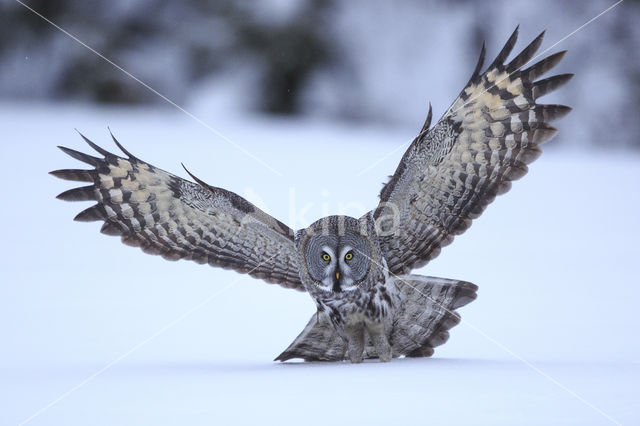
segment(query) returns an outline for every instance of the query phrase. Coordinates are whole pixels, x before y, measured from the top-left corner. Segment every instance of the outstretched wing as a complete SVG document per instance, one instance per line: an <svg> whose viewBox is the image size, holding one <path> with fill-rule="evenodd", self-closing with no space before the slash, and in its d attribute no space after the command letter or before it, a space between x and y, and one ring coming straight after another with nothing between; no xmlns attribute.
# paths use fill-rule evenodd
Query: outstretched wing
<svg viewBox="0 0 640 426"><path fill-rule="evenodd" d="M120 236L125 244L139 247L147 253L158 254L169 260L187 259L237 271L286 287L304 291L297 269L293 231L243 198L227 190L210 186L191 175L198 183L193 183L159 169L131 155L114 138L114 142L129 158L123 158L106 151L82 136L89 145L104 157L98 158L64 147L59 148L72 157L93 166L93 170L57 170L49 173L62 179L91 183L90 185L69 190L58 195L59 199L70 201L94 200L98 203L75 216L76 221L104 221L101 233Z"/></svg>
<svg viewBox="0 0 640 426"><path fill-rule="evenodd" d="M509 190L512 181L522 177L527 171L527 166L541 154L539 145L555 134L556 130L547 123L562 117L571 110L566 106L536 104L537 99L565 83L571 78L573 74L561 74L542 80L535 81L559 62L566 51L554 54L524 70L519 69L532 58L542 42L543 32L508 64L504 63L515 44L518 31L517 27L499 54L485 72L480 73L484 57L484 45L475 71L469 82L452 105L434 127L429 130L431 110L422 130L405 153L395 173L381 191L381 201L375 212L381 245L391 273L403 274L423 265L438 255L442 247L450 243L454 236L463 233L496 196Z"/></svg>

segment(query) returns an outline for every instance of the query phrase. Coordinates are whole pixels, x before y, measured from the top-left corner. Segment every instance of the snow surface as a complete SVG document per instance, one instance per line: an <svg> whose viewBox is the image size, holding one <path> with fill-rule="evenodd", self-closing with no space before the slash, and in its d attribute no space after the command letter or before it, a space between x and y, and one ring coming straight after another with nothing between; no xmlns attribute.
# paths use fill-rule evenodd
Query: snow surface
<svg viewBox="0 0 640 426"><path fill-rule="evenodd" d="M109 125L128 150L157 166L185 177L180 161L204 181L238 192L292 226L302 227L322 215L340 213L357 215L375 206L381 182L395 169L404 149L392 150L413 137L418 128L363 127L327 122L240 116L217 109L198 109L197 115L283 175L279 175L176 110L98 109L84 105L37 105L0 103L2 208L2 252L0 258L0 424L16 424L31 418L31 425L338 424L576 424L640 424L640 344L638 340L640 284L637 273L640 233L638 224L640 157L636 154L556 150L552 145L508 195L500 197L475 224L420 273L468 280L480 285L478 300L461 310L464 322L452 331L452 338L429 359L400 359L387 364L276 363L271 361L299 333L315 309L310 297L234 273L186 262L168 262L98 233L99 224L75 223L71 220L87 203L62 203L53 196L75 184L50 177L47 171L81 165L54 148L60 144L90 152L73 130L75 126L99 144L114 149L105 126ZM571 138L571 130L560 124L560 138Z"/></svg>

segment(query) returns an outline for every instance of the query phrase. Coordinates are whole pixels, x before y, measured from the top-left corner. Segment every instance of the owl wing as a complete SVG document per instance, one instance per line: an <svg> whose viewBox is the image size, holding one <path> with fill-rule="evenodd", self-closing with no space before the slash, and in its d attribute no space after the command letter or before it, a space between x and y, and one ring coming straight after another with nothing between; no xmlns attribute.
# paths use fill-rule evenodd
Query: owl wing
<svg viewBox="0 0 640 426"><path fill-rule="evenodd" d="M114 139L115 143L129 158L123 158L106 151L82 136L89 145L104 157L99 158L64 147L59 148L72 157L95 167L90 170L57 170L50 173L61 179L91 183L90 185L69 190L60 194L57 198L68 201L98 201L95 205L81 212L74 219L78 221L104 221L101 233L120 236L125 244L140 247L145 253L158 254L169 260L187 259L237 271L290 288L304 290L300 280L295 256L294 235L291 229L233 192L210 186L190 174L197 183L193 183L159 169L131 155Z"/></svg>
<svg viewBox="0 0 640 426"><path fill-rule="evenodd" d="M422 130L405 153L395 173L381 191L380 203L374 212L381 245L391 273L404 274L425 264L439 254L441 248L451 242L454 236L463 233L495 197L509 190L512 181L522 177L527 171L527 166L541 154L539 145L554 135L557 131L547 123L570 112L570 108L562 105L543 105L535 103L538 98L567 82L574 75L563 74L540 80L536 80L558 63L567 51L559 52L544 59L524 70L519 69L531 59L541 44L544 32L506 65L505 61L517 41L517 27L499 54L485 72L480 73L484 57L484 45L474 73L469 82L452 105L434 127L430 129L431 109Z"/></svg>

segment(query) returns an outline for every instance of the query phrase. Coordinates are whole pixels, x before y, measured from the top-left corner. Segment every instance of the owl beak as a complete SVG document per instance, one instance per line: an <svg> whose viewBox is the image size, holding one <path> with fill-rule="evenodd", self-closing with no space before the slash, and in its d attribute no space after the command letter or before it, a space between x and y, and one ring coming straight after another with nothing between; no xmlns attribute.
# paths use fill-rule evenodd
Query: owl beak
<svg viewBox="0 0 640 426"><path fill-rule="evenodd" d="M339 280L340 276L340 272L336 272L336 276L335 274L336 279L334 282L333 287L333 291L336 292L341 292L341 290Z"/></svg>

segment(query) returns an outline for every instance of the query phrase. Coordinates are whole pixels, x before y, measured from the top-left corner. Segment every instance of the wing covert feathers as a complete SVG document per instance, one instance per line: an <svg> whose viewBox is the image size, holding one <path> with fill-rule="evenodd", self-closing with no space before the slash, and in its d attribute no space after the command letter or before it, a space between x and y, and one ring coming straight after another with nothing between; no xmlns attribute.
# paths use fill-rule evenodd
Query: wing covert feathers
<svg viewBox="0 0 640 426"><path fill-rule="evenodd" d="M562 105L548 105L535 103L537 99L558 88L570 80L573 74L561 74L541 80L536 80L559 62L566 52L560 52L549 56L522 70L540 47L544 33L538 36L505 66L505 61L516 44L517 28L497 57L485 71L480 73L484 56L484 45L476 68L467 85L441 119L427 132L422 131L407 150L394 174L380 192L381 201L375 212L375 218L379 221L380 241L391 273L404 274L436 257L442 247L450 243L454 236L464 232L496 196L508 191L512 182L526 174L528 165L541 154L540 144L551 138L558 131L548 123L565 116L572 108Z"/></svg>
<svg viewBox="0 0 640 426"><path fill-rule="evenodd" d="M193 183L159 169L133 156L113 137L116 144L129 158L122 158L105 150L81 135L87 144L103 157L96 157L64 147L59 148L72 157L95 168L89 170L63 169L50 172L53 176L67 180L92 183L89 185L71 189L60 194L58 198L67 201L96 201L94 205L80 212L74 221L103 221L101 233L119 236L125 244L138 247L147 253L160 255L169 260L187 259L203 264L232 269L286 287L304 290L298 274L292 230L235 193L208 185L199 180Z"/></svg>

